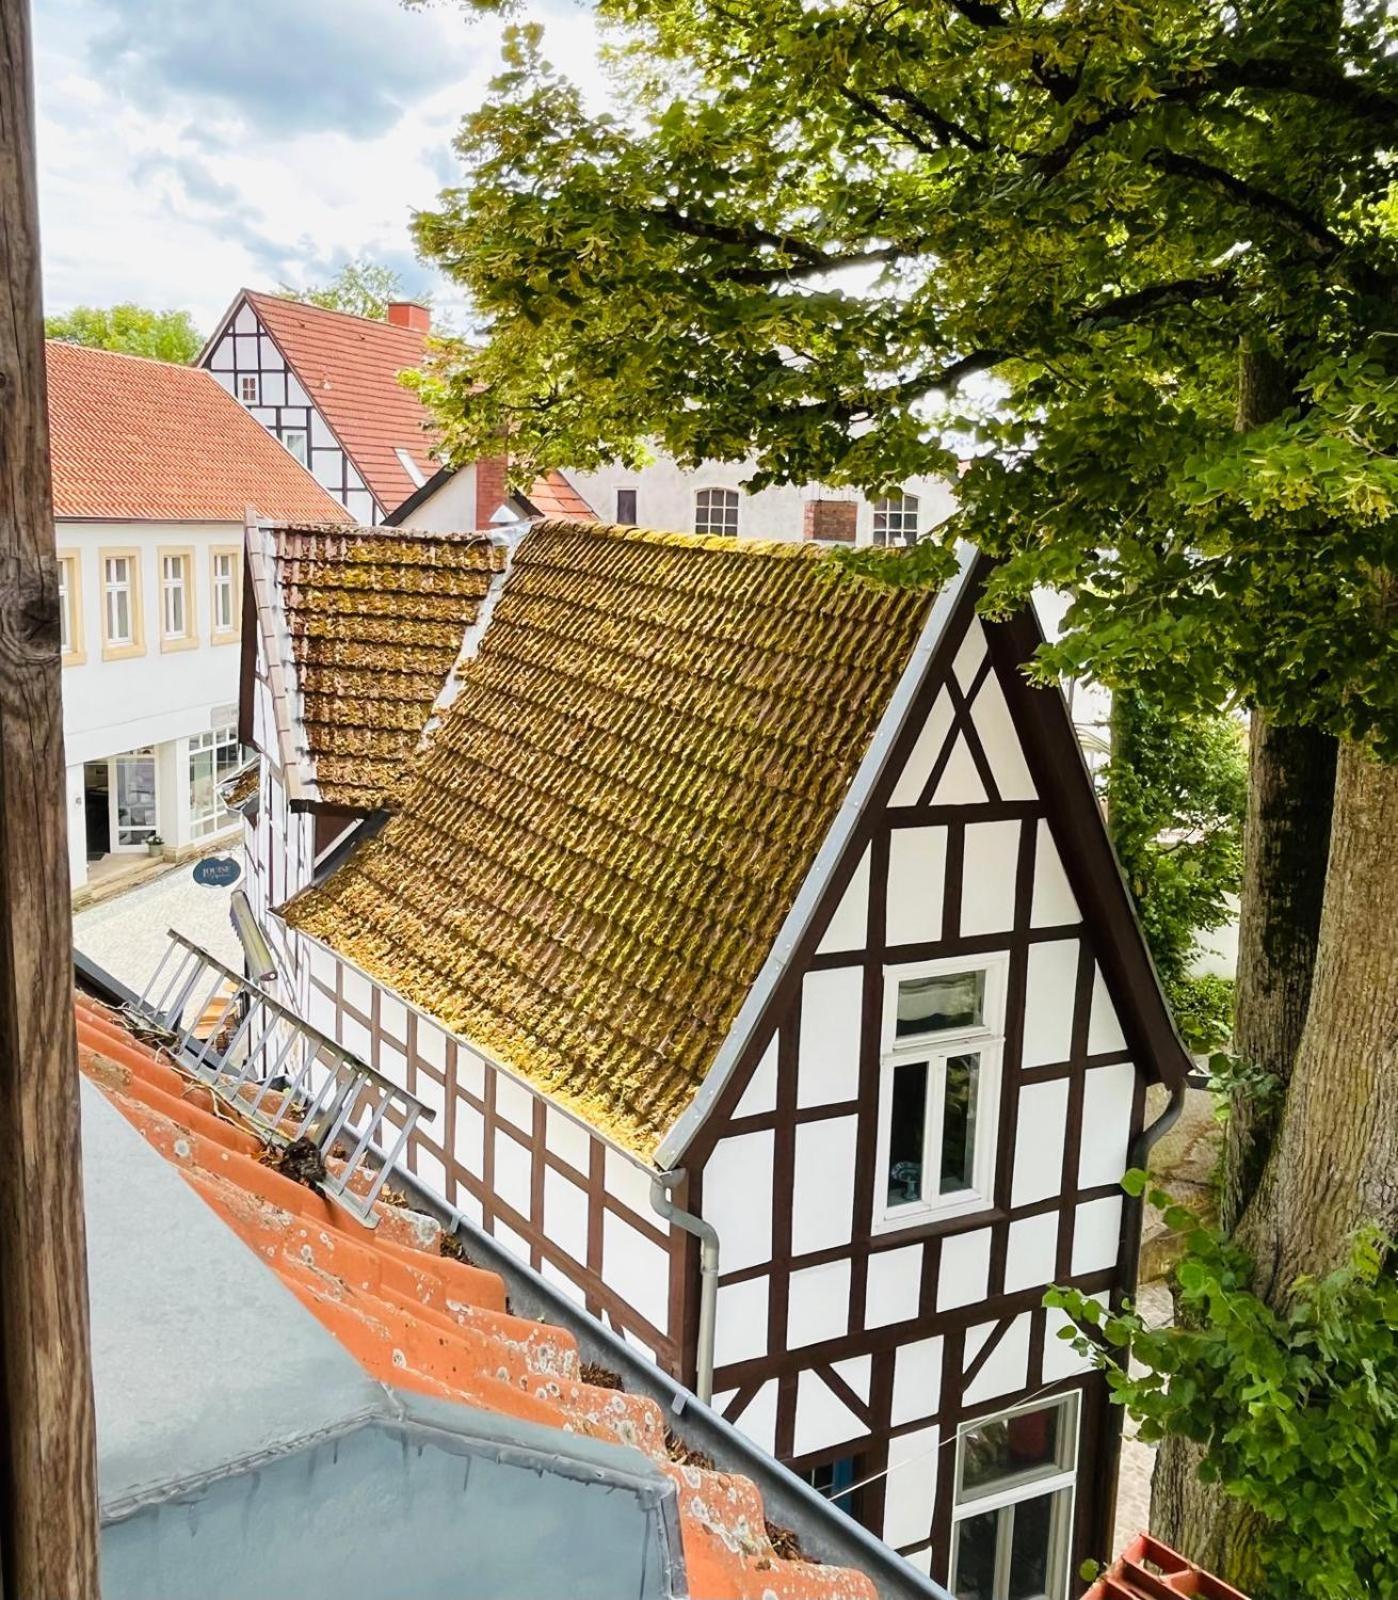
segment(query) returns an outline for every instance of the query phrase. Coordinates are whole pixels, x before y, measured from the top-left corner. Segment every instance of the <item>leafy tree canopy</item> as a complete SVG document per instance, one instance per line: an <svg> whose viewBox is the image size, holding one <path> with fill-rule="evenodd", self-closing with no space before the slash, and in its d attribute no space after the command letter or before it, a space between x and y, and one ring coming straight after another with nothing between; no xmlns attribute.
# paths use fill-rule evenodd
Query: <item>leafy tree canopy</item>
<svg viewBox="0 0 1398 1600"><path fill-rule="evenodd" d="M400 274L388 266L363 258L348 261L328 284L298 290L283 284L278 291L281 297L374 320L386 320L389 302L407 298Z"/></svg>
<svg viewBox="0 0 1398 1600"><path fill-rule="evenodd" d="M1187 1043L1197 1052L1216 1050L1229 1038L1233 985L1218 977L1198 977L1190 971L1203 945L1199 933L1223 927L1236 914L1233 898L1241 890L1243 825L1247 807L1247 755L1241 721L1233 715L1172 712L1140 692L1123 690L1114 698L1111 751L1102 784L1112 836L1158 970Z"/></svg>
<svg viewBox="0 0 1398 1600"><path fill-rule="evenodd" d="M154 311L127 301L107 308L80 306L67 313L45 318L45 333L48 338L67 340L85 346L186 364L198 354L203 342L188 312L179 310Z"/></svg>
<svg viewBox="0 0 1398 1600"><path fill-rule="evenodd" d="M1037 582L1074 589L1068 629L1041 666L1146 686L1174 708L1218 706L1232 693L1283 720L1308 720L1398 753L1398 633L1390 574L1398 548L1398 215L1390 157L1398 127L1398 19L1383 0L664 0L596 0L617 35L618 90L600 113L548 61L536 26L509 31L504 71L456 141L468 178L416 222L422 250L467 288L491 335L481 350L457 353L427 386L456 459L475 458L507 429L522 469L635 458L647 439L684 462L755 455L755 482L818 480L878 491L972 455L948 530L1006 556L990 598L1002 606ZM1278 420L1239 433L1234 426L1240 349L1275 369L1286 401ZM904 558L910 582L945 571L946 551L929 544Z"/></svg>

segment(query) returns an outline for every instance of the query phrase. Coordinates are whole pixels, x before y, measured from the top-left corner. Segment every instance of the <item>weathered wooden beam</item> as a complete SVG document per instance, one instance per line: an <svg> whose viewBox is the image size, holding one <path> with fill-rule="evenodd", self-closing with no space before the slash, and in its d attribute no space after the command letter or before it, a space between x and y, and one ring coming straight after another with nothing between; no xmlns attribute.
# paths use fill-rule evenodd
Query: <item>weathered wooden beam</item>
<svg viewBox="0 0 1398 1600"><path fill-rule="evenodd" d="M98 1593L98 1517L72 973L57 586L42 329L29 0L0 0L0 489L0 1571L6 1600L94 1600Z"/></svg>

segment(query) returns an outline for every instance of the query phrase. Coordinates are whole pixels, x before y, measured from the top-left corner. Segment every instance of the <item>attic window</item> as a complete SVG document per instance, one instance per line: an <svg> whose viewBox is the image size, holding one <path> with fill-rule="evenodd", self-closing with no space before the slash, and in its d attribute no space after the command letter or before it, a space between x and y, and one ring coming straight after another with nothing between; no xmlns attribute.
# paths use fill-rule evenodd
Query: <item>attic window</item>
<svg viewBox="0 0 1398 1600"><path fill-rule="evenodd" d="M244 374L239 377L239 398L244 404L253 405L259 404L260 398L259 379L257 375L249 374Z"/></svg>
<svg viewBox="0 0 1398 1600"><path fill-rule="evenodd" d="M963 958L886 969L881 1070L878 1170L881 1175L874 1221L875 1231L887 1231L986 1208L992 1201L998 1125L1006 961L999 955L970 963Z"/></svg>

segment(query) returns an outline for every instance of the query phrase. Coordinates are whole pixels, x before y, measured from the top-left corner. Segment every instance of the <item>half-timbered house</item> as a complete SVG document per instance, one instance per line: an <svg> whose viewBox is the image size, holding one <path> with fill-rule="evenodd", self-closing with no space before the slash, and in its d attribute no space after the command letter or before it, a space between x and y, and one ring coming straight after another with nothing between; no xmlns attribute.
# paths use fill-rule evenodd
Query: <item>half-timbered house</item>
<svg viewBox="0 0 1398 1600"><path fill-rule="evenodd" d="M484 538L253 527L243 712L263 762L250 842L258 904L274 930L290 986L313 1020L437 1110L406 1157L414 1175L696 1387L743 1430L836 1497L905 1556L970 1600L1065 1596L1080 1559L1107 1549L1114 1434L1104 1392L1041 1303L1048 1284L1069 1283L1105 1300L1130 1289L1136 1216L1119 1185L1153 1080L1177 1086L1188 1067L1138 929L1061 696L1023 675L1040 637L1031 614L987 624L975 612L987 565L970 551L940 594L841 576L831 549L549 521Z"/></svg>
<svg viewBox="0 0 1398 1600"><path fill-rule="evenodd" d="M431 493L438 515L451 514L451 528L488 528L501 510L531 515L530 507L587 518L592 510L560 472L549 472L538 480L523 504L509 486L504 455L468 464L453 475L449 493L436 494L445 479L433 457L437 434L427 409L401 376L423 365L432 328L428 307L403 300L389 304L385 320L365 318L246 289L238 293L199 357L199 362L310 471L321 485L363 523L380 523L413 511Z"/></svg>

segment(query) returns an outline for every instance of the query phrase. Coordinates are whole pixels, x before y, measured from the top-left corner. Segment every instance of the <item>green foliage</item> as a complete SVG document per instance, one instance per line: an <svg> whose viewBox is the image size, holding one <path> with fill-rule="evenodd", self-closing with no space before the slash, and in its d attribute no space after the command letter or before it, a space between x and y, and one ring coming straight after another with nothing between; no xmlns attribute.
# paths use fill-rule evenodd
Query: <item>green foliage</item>
<svg viewBox="0 0 1398 1600"><path fill-rule="evenodd" d="M1111 833L1159 971L1184 1038L1195 1052L1212 1051L1228 1039L1231 1020L1232 986L1224 979L1191 976L1189 968L1200 949L1199 933L1225 926L1241 884L1243 822L1246 810L1247 760L1241 724L1230 715L1170 711L1159 701L1138 692L1119 691L1113 702L1111 759L1100 775Z"/></svg>
<svg viewBox="0 0 1398 1600"><path fill-rule="evenodd" d="M204 343L187 311L154 311L126 302L106 308L80 306L67 313L45 318L45 336L96 348L183 364L191 363Z"/></svg>
<svg viewBox="0 0 1398 1600"><path fill-rule="evenodd" d="M278 293L284 298L374 320L385 320L389 303L406 297L400 274L385 265L365 259L347 261L328 284L297 290L282 284Z"/></svg>
<svg viewBox="0 0 1398 1600"><path fill-rule="evenodd" d="M1163 985L1180 1033L1191 1052L1197 1055L1214 1053L1231 1038L1235 997L1235 980L1216 974L1186 974L1164 981Z"/></svg>
<svg viewBox="0 0 1398 1600"><path fill-rule="evenodd" d="M929 0L901 6L846 0L594 0L612 35L616 89L599 112L549 62L536 24L511 27L501 76L456 140L467 178L415 223L420 248L467 289L490 337L448 359L425 387L455 460L474 459L506 430L524 467L639 460L648 440L683 463L752 457L752 484L817 481L879 491L974 456L944 532L1005 556L986 603L993 612L1040 584L1074 590L1067 632L1042 658L1041 670L1145 688L1173 710L1215 709L1232 697L1398 751L1398 634L1386 575L1398 559L1398 233L1390 154L1398 111L1398 15L1376 0ZM1240 348L1264 351L1289 373L1290 403L1268 426L1235 432L1235 384ZM902 558L907 582L932 580L940 552L925 544ZM507 0L475 0L474 10L509 11Z"/></svg>
<svg viewBox="0 0 1398 1600"><path fill-rule="evenodd" d="M1176 1271L1179 1323L1152 1330L1130 1305L1115 1315L1076 1290L1054 1289L1045 1298L1073 1320L1062 1334L1105 1371L1113 1399L1136 1420L1147 1443L1181 1435L1207 1447L1200 1474L1250 1509L1258 1520L1254 1600L1344 1600L1398 1594L1398 1317L1398 1283L1388 1262L1392 1243L1368 1232L1355 1239L1347 1266L1322 1280L1299 1280L1285 1314L1276 1312L1250 1290L1253 1266L1245 1255L1157 1190L1148 1196L1186 1240L1186 1252ZM1129 1192L1142 1193L1148 1179L1140 1172L1127 1175Z"/></svg>

